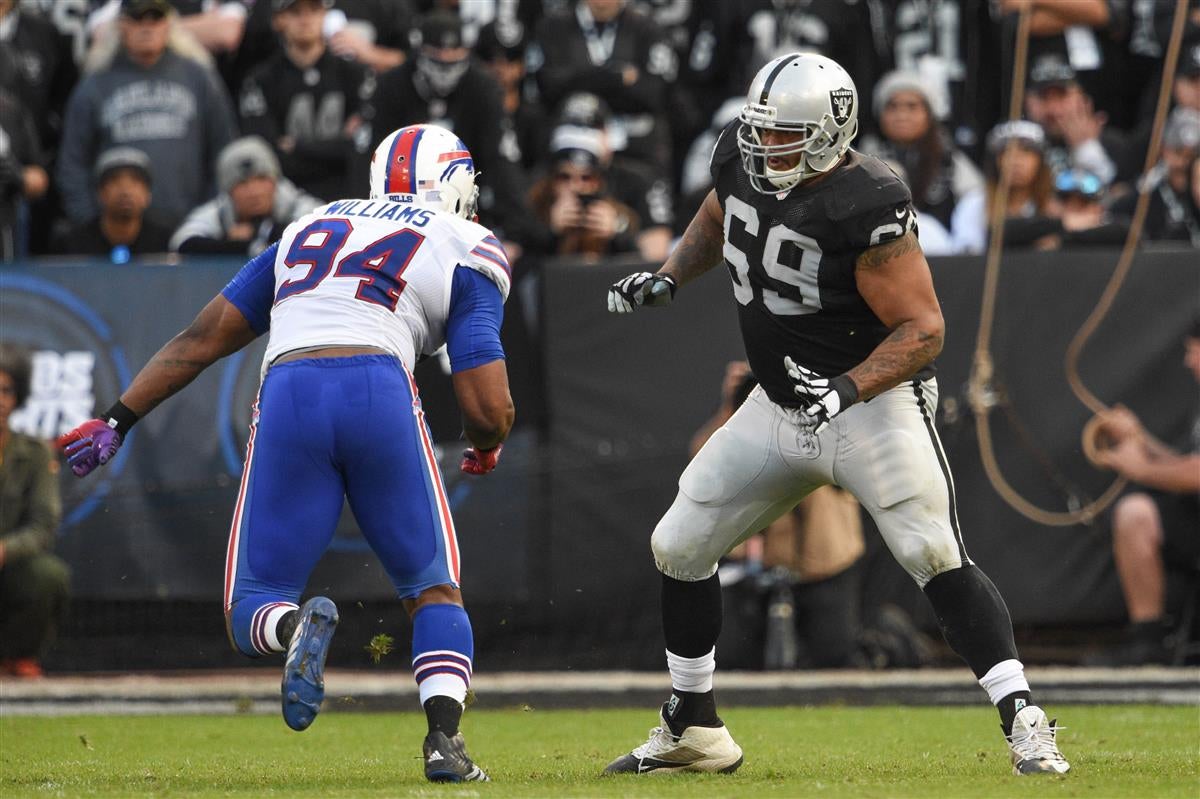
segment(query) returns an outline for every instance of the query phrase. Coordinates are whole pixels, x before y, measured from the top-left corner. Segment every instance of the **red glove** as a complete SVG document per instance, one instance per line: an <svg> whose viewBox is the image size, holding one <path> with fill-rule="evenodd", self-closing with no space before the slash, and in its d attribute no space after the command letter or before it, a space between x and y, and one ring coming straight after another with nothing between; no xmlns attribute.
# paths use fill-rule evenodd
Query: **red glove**
<svg viewBox="0 0 1200 799"><path fill-rule="evenodd" d="M495 468L503 448L502 444L491 449L483 450L475 448L464 450L462 463L460 467L463 472L468 474L479 475L487 474Z"/></svg>

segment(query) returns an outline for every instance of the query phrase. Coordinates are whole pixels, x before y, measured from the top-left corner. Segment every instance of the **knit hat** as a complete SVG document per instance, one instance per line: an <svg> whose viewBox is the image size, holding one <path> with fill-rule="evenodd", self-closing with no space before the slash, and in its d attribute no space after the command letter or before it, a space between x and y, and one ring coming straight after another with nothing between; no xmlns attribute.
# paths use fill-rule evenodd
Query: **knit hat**
<svg viewBox="0 0 1200 799"><path fill-rule="evenodd" d="M227 193L239 183L253 177L267 177L278 179L281 174L281 168L277 158L266 141L258 136L248 136L233 141L222 150L218 157L216 170L219 190L223 193Z"/></svg>
<svg viewBox="0 0 1200 799"><path fill-rule="evenodd" d="M901 91L910 91L919 94L928 106L933 117L940 120L946 118L949 112L948 103L944 92L917 72L900 70L887 73L876 85L873 96L873 110L877 119L881 114L883 109L895 94Z"/></svg>
<svg viewBox="0 0 1200 799"><path fill-rule="evenodd" d="M151 162L148 156L141 150L131 147L116 147L105 151L97 160L94 166L93 172L97 185L103 184L107 177L113 172L119 169L130 169L135 171L149 187L152 183L150 168Z"/></svg>

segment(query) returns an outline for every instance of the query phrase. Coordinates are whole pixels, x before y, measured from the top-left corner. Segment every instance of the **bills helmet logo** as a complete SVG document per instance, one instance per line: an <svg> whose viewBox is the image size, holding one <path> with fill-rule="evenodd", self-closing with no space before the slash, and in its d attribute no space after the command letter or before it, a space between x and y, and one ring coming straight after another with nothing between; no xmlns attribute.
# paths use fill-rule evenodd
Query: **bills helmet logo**
<svg viewBox="0 0 1200 799"><path fill-rule="evenodd" d="M850 89L841 88L830 91L830 101L831 109L834 120L839 126L844 125L850 118L853 111L854 95Z"/></svg>

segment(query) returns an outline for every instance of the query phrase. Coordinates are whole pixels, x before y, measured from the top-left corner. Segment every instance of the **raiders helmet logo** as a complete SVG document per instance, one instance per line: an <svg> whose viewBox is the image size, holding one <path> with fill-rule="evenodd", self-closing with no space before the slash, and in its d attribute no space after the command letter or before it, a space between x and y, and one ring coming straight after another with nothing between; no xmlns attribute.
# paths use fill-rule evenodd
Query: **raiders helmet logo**
<svg viewBox="0 0 1200 799"><path fill-rule="evenodd" d="M842 88L830 91L830 97L831 111L835 122L840 126L845 125L848 121L854 111L854 97L853 92L849 89Z"/></svg>

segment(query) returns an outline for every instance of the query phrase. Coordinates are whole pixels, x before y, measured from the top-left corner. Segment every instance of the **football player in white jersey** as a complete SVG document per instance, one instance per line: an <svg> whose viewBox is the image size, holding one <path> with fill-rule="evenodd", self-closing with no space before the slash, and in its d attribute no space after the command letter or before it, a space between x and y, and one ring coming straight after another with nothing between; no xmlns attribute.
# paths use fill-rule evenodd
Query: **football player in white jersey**
<svg viewBox="0 0 1200 799"><path fill-rule="evenodd" d="M845 487L870 512L891 552L927 595L949 646L966 661L998 710L1016 774L1065 773L1070 766L1056 745L1056 726L1034 702L1017 652L1007 607L994 585L968 556L959 527L953 481L933 423L938 393L932 362L942 347L944 324L928 265L920 249L909 189L886 165L849 147L857 131L858 94L850 75L834 61L818 54L790 53L767 63L752 81L740 119L732 121L718 139L709 162L714 187L659 273L634 273L611 286L608 309L620 313L669 303L677 287L724 262L729 271L748 359L759 385L730 419L705 444L679 478L677 498L653 531L651 547L662 578L662 615L673 691L649 740L609 764L608 772L734 771L743 755L717 714L712 686L722 613L716 561L738 543L756 533L821 484Z"/></svg>
<svg viewBox="0 0 1200 799"><path fill-rule="evenodd" d="M472 669L473 638L459 588L459 553L449 505L412 373L418 359L446 345L467 440L462 471L479 475L494 469L514 416L499 329L510 284L509 262L498 239L474 221L476 196L474 161L461 139L437 126L417 125L397 130L382 142L372 158L370 200L338 200L290 224L281 240L246 265L192 322L153 357L110 410L60 438L73 472L81 477L112 458L132 425L213 363L270 332L229 543L225 573L225 615L233 646L251 658L287 651L282 688L283 715L290 728L303 731L313 722L324 696L324 664L339 614L331 599L316 596L297 606L307 580L333 535L346 498L364 535L380 559L413 622L413 669L430 729L423 745L426 777L432 781L487 780L467 753L459 726Z"/></svg>

